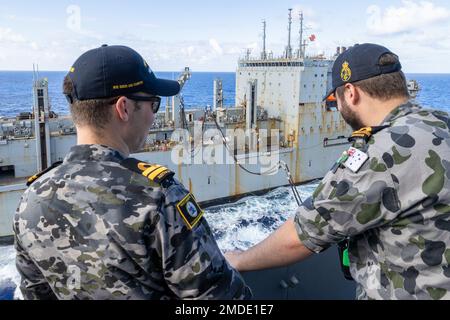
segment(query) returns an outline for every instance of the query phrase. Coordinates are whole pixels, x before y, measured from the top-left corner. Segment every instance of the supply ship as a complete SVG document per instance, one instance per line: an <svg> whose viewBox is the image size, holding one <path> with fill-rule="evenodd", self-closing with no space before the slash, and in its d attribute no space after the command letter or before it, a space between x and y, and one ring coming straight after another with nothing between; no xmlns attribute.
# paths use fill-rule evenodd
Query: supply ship
<svg viewBox="0 0 450 320"><path fill-rule="evenodd" d="M192 192L203 207L226 202L230 202L247 195L261 194L277 187L308 182L323 177L334 162L349 145L348 138L352 131L338 112L336 102L322 100L331 85L331 70L334 60L346 48L338 47L333 57L306 55L308 41L304 39L303 14L300 13L299 42L296 50L291 44L292 12L290 8L288 24L288 40L282 56L275 57L273 53L266 51L266 23L263 21L263 40L262 51L256 58L248 51L238 62L236 74L235 106L225 106L221 79L214 80L213 107L185 109L182 94L166 99L165 109L157 114L143 150L130 156L147 162L160 164L175 172L175 176ZM37 73L33 83L33 104L31 112L21 114L14 118L0 118L0 240L10 242L12 238L12 219L28 178L38 172L63 159L72 146L76 144L76 129L70 116L59 116L52 111L48 89L48 80L39 78ZM288 267L243 274L253 291L256 299L325 299L334 298L349 299L354 298L354 285L341 276L336 249L328 251L305 262ZM177 78L182 88L192 75L188 67Z"/></svg>

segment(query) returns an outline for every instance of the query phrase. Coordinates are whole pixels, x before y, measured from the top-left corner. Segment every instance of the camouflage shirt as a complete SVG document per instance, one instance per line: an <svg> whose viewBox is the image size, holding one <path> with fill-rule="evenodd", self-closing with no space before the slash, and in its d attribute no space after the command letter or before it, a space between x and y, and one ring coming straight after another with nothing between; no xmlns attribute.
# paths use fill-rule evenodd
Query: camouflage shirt
<svg viewBox="0 0 450 320"><path fill-rule="evenodd" d="M228 264L218 247L206 220L202 218L191 230L177 210L177 205L189 192L174 179L167 188L153 182L141 174L131 171L120 164L125 157L115 150L99 145L79 145L73 147L60 166L43 175L28 188L22 197L14 221L15 242L17 253L16 265L22 277L21 289L26 299L237 299L250 298L251 293L239 273Z"/></svg>
<svg viewBox="0 0 450 320"><path fill-rule="evenodd" d="M388 127L371 136L367 144L356 146L369 155L368 159L356 173L341 165L335 172L329 171L313 194L297 212L295 222L299 237L306 247L317 253L349 237L350 271L358 286L357 294L359 299L450 299L450 118L446 112L423 109L408 102L393 110L382 124Z"/></svg>

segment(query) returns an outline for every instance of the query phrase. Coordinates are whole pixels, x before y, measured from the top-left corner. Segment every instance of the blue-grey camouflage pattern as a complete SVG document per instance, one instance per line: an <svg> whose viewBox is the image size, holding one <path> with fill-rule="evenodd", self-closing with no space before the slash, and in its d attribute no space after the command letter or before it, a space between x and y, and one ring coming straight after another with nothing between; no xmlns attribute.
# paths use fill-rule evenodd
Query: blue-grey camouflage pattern
<svg viewBox="0 0 450 320"><path fill-rule="evenodd" d="M189 193L176 179L170 186L164 188L141 175L125 168L120 163L125 157L117 151L101 145L79 145L73 147L60 166L46 173L31 185L22 196L14 219L15 243L17 253L16 266L22 277L21 288L25 299L243 299L252 297L240 274L228 264L217 245L205 217L190 231L174 206Z"/></svg>
<svg viewBox="0 0 450 320"><path fill-rule="evenodd" d="M317 253L323 251L331 245L349 238L350 271L357 284L357 299L450 299L450 118L446 112L423 109L409 102L393 110L382 124L390 127L373 134L367 144L354 145L368 154L369 158L357 173L341 166L335 173L331 171L326 175L313 194L297 212L295 222L299 237L306 247Z"/></svg>

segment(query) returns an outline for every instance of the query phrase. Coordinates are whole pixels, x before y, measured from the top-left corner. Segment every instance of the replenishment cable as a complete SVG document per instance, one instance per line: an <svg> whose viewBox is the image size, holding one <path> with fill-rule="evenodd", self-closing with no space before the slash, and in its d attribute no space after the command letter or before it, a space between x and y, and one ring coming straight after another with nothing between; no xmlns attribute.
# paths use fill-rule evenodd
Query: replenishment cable
<svg viewBox="0 0 450 320"><path fill-rule="evenodd" d="M236 164L244 171L250 174L259 176L263 176L268 175L279 169L283 169L285 172L290 186L292 190L293 194L298 206L302 206L303 202L299 193L295 186L293 179L288 166L284 161L279 161L277 165L271 168L265 172L254 172L249 170L240 164L234 153L230 149L226 140L226 138L219 125L217 122L216 117L213 117L216 128L218 129L221 135L223 143L228 152L233 158Z"/></svg>

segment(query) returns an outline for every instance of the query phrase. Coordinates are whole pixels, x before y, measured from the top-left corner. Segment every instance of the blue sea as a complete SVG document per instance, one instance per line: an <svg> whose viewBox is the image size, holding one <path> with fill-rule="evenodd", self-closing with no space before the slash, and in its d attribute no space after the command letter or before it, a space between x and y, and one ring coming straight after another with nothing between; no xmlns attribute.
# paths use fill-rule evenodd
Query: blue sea
<svg viewBox="0 0 450 320"><path fill-rule="evenodd" d="M32 86L33 76L32 72L0 71L0 116L14 116L21 112L27 112L31 111L32 105ZM235 72L226 73L194 72L191 78L186 84L182 92L185 104L187 108L199 107L205 107L213 104L213 82L217 77L223 81L224 98L226 106L234 106L235 102ZM421 88L421 90L416 100L425 107L430 107L450 111L450 74L407 74L407 78L417 80ZM61 115L69 113L67 103L65 98L62 94L62 83L66 72L40 72L38 76L48 78L49 84L49 92L52 110ZM179 72L159 72L156 76L171 79L177 79Z"/></svg>
<svg viewBox="0 0 450 320"><path fill-rule="evenodd" d="M0 116L15 116L21 112L29 112L32 108L33 98L32 94L33 72L0 71ZM235 98L235 73L215 73L200 72L193 73L191 78L186 84L183 89L182 94L186 108L205 107L213 104L213 81L217 78L221 79L223 83L224 102L226 106L233 106ZM62 85L66 72L39 72L39 78L48 78L50 102L52 110L61 115L69 113L67 101L62 93ZM178 79L179 72L162 72L157 74L157 77L172 79ZM162 103L163 110L165 103Z"/></svg>
<svg viewBox="0 0 450 320"><path fill-rule="evenodd" d="M207 217L221 250L245 249L257 243L265 238L285 221L294 214L296 207L291 189L282 187L262 196L251 196L232 204L205 209L205 216ZM32 72L10 72L2 71L0 75L0 116L14 116L21 112L31 111L32 99ZM233 107L235 96L235 73L193 73L183 90L184 100L187 108L198 107L204 107L213 103L213 79L220 78L223 82L225 105ZM450 74L407 74L408 79L415 79L419 83L421 90L416 100L425 107L430 107L450 111ZM0 300L4 299L21 298L20 292L16 289L20 278L14 266L15 252L12 246L0 247ZM62 82L65 72L41 72L39 76L48 78L52 110L59 114L68 114L67 102L61 92ZM302 197L307 198L317 186L317 182L297 187ZM178 73L164 72L157 76L172 79L177 79Z"/></svg>

